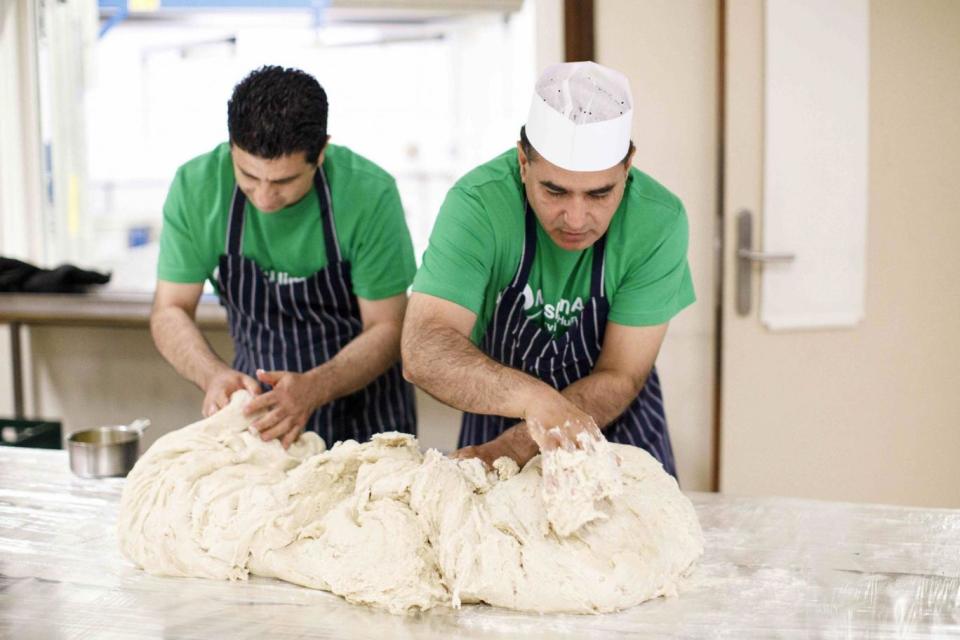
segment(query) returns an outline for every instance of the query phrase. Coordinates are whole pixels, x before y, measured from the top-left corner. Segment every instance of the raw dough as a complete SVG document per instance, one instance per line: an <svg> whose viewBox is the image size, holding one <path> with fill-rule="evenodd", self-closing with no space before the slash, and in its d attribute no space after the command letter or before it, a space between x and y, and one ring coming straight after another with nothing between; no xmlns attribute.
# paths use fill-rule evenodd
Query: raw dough
<svg viewBox="0 0 960 640"><path fill-rule="evenodd" d="M161 437L136 464L124 487L118 525L120 547L125 556L151 574L244 580L249 574L273 577L338 594L352 602L378 606L396 613L442 605L482 602L526 611L591 613L619 610L676 590L677 583L703 551L703 537L692 505L658 463L640 448L602 443L595 452L559 452L532 459L521 471L511 460L501 459L489 473L478 460L454 461L433 450L422 455L413 436L395 433L377 434L369 443L341 442L328 451L317 435L306 433L286 452L277 441L264 443L249 431L251 421L241 413L250 395L241 391L216 415ZM545 490L541 467L548 469L549 489Z"/></svg>

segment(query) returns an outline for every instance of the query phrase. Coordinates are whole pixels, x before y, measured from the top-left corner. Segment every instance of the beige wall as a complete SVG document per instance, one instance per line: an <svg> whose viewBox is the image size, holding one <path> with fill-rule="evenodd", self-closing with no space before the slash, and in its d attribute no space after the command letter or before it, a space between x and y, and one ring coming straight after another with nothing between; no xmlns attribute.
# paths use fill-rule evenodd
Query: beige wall
<svg viewBox="0 0 960 640"><path fill-rule="evenodd" d="M538 74L549 65L559 63L564 60L564 43L563 39L564 19L564 9L562 0L534 0L534 9L536 25L537 41L535 49L535 72Z"/></svg>
<svg viewBox="0 0 960 640"><path fill-rule="evenodd" d="M638 148L634 164L678 195L685 204L691 225L689 256L698 302L672 320L657 366L662 376L668 420L683 488L704 491L712 488L713 460L713 369L715 289L714 245L717 203L717 10L715 2L660 0L597 0L596 5L596 60L628 75L634 96L634 139Z"/></svg>
<svg viewBox="0 0 960 640"><path fill-rule="evenodd" d="M742 319L732 315L733 291L727 287L724 338L724 413L721 462L721 489L726 492L919 505L960 507L960 408L956 388L960 382L960 253L956 248L960 235L960 126L956 117L960 110L960 2L891 0L870 3L869 198L865 318L855 329L773 333L762 331L755 317ZM728 59L739 72L731 77L732 127L728 129L727 212L746 205L758 210L762 139L755 123L762 122L761 2L731 4L739 13L729 41L734 52ZM727 252L728 267L732 267L732 251Z"/></svg>
<svg viewBox="0 0 960 640"><path fill-rule="evenodd" d="M960 243L960 3L953 0L924 1L876 0L871 3L870 137L867 308L862 339L854 346L858 364L856 374L864 378L858 435L846 436L871 440L872 459L862 461L864 482L857 492L867 500L960 507ZM903 461L896 465L883 463L892 459Z"/></svg>

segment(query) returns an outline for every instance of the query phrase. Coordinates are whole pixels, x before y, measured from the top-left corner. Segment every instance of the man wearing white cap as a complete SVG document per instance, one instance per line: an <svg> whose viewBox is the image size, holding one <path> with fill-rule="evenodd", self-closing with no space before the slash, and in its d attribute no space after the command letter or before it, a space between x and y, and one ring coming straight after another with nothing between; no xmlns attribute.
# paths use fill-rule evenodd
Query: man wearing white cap
<svg viewBox="0 0 960 640"><path fill-rule="evenodd" d="M402 348L405 376L433 396L465 412L456 456L481 458L488 463L507 455L522 465L541 449L585 446L602 432L609 440L644 447L675 476L675 465L654 363L670 319L695 299L687 260L688 226L682 202L665 188L630 165L635 150L630 137L632 98L625 76L592 62L558 64L546 70L538 81L526 125L521 130L518 145L467 174L450 190L439 214L414 284L403 331Z"/></svg>

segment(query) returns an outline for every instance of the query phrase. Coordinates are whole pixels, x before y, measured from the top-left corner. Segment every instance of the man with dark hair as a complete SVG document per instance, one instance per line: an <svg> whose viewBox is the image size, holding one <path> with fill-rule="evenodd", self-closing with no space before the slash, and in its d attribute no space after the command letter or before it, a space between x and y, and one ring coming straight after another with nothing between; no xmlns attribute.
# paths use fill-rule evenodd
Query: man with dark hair
<svg viewBox="0 0 960 640"><path fill-rule="evenodd" d="M203 390L202 414L210 415L224 406L233 392L244 388L256 395L246 409L249 414L261 412L254 425L264 440L278 439L288 448L305 428L317 432L330 445L341 439L367 440L374 432L396 430L415 434L415 409L410 385L403 380L398 362L400 333L408 289L415 270L412 246L394 179L381 168L345 147L328 144L326 93L317 81L302 71L267 65L249 74L235 88L228 105L229 141L179 167L166 201L151 329L158 350L181 374ZM206 279L211 281L227 311L236 354L231 367L214 354L195 323L196 308Z"/></svg>
<svg viewBox="0 0 960 640"><path fill-rule="evenodd" d="M507 455L522 466L539 451L557 447L588 448L599 437L644 448L672 474L677 474L654 362L671 318L695 299L686 255L688 238L686 213L678 197L631 165L634 149L630 136L632 98L626 77L590 61L557 65L546 70L538 82L518 145L467 174L451 189L441 209L414 283L402 338L403 368L409 379L435 397L464 411L457 457L478 457L488 463Z"/></svg>

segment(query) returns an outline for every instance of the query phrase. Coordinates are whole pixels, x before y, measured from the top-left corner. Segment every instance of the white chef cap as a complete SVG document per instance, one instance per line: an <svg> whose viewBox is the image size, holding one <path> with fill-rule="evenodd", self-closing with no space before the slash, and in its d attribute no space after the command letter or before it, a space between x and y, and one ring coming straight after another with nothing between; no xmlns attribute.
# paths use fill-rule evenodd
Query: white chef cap
<svg viewBox="0 0 960 640"><path fill-rule="evenodd" d="M591 61L553 65L545 70L537 82L525 128L527 138L538 153L550 162L562 168L573 171L597 171L607 169L622 161L629 149L632 117L632 98L628 80L623 74Z"/></svg>

